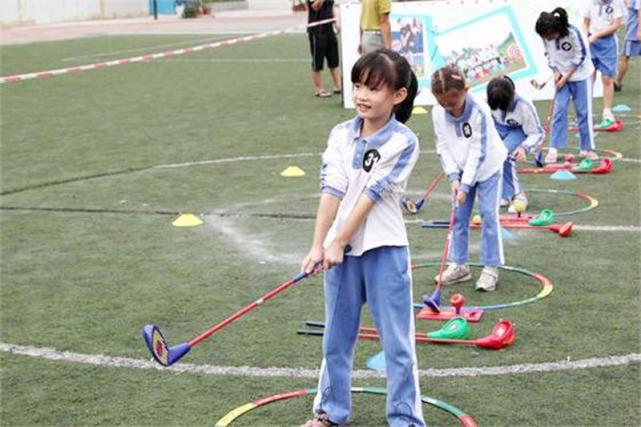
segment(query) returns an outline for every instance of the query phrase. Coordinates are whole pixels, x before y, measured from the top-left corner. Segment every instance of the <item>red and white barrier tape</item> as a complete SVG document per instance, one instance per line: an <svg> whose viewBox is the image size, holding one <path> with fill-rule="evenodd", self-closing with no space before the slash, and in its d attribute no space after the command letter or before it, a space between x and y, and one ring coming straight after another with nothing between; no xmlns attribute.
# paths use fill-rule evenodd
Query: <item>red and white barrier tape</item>
<svg viewBox="0 0 641 427"><path fill-rule="evenodd" d="M43 79L48 77L72 73L141 62L145 62L175 56L212 49L224 46L236 44L277 35L293 31L305 27L309 28L329 23L334 22L335 18L315 22L311 24L302 24L284 29L256 34L192 47L157 53L121 59L65 68L29 73L6 76L0 77L0 84L4 84L33 79Z"/></svg>

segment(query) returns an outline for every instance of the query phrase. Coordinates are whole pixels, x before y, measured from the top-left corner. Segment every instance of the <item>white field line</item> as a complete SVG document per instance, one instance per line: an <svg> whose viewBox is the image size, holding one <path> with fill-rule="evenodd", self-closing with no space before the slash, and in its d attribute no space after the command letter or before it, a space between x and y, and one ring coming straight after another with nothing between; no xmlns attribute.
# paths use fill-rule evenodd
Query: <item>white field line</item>
<svg viewBox="0 0 641 427"><path fill-rule="evenodd" d="M67 57L60 60L63 62L70 62L87 59L106 57L128 53L149 51L161 48L175 47L184 45L188 46L195 43L200 43L213 41L225 38L225 35L218 35L211 37L203 38L163 44L151 45L146 47L142 47L122 50L109 51L89 54Z"/></svg>
<svg viewBox="0 0 641 427"><path fill-rule="evenodd" d="M257 156L244 156L227 158L213 159L189 162L168 164L161 164L152 167L155 168L179 168L196 166L214 164L239 162L242 161L252 161L273 160L291 158L314 157L320 157L323 152L312 153L314 152L305 152L307 153L280 154ZM622 162L641 163L641 159L629 158L623 158L616 160ZM419 152L422 154L435 154L435 150L431 149L424 149ZM171 60L176 60L175 58Z"/></svg>
<svg viewBox="0 0 641 427"><path fill-rule="evenodd" d="M311 153L288 154L253 156L247 156L228 158L215 159L181 163L167 164L156 165L154 168L162 169L163 168L177 168L226 163L230 163L242 161L248 161L269 160L289 158L316 157L321 156L323 153Z"/></svg>
<svg viewBox="0 0 641 427"><path fill-rule="evenodd" d="M641 233L641 227L637 226L606 226L584 225L574 225L574 229L578 231L584 231L607 232L612 232L635 233Z"/></svg>
<svg viewBox="0 0 641 427"><path fill-rule="evenodd" d="M298 63L302 62L306 63L311 61L305 58L260 58L250 59L252 58L244 59L223 58L215 59L217 58L205 59L194 59L177 58L173 59L169 59L163 62L164 63L185 62L190 63L247 63L251 64L254 63Z"/></svg>
<svg viewBox="0 0 641 427"><path fill-rule="evenodd" d="M304 152L306 153L281 154L254 156L245 156L226 158L214 159L180 163L164 164L153 166L153 168L163 169L164 168L179 168L196 166L214 164L239 162L242 161L252 161L273 160L291 158L316 157L322 156L323 152ZM435 150L421 150L421 153L435 153Z"/></svg>
<svg viewBox="0 0 641 427"><path fill-rule="evenodd" d="M11 354L40 358L57 361L86 364L96 366L138 369L157 370L169 373L188 373L217 376L272 377L318 378L318 370L314 369L292 368L262 368L246 366L227 366L197 365L186 363L179 363L171 367L165 368L155 362L146 360L100 355L92 355L58 351L52 348L41 348L4 343L0 343L0 351ZM592 358L572 361L566 360L555 362L533 363L498 366L434 369L419 370L420 377L476 377L578 370L628 365L641 363L641 353L632 353L627 355ZM362 379L377 378L384 378L384 373L368 370L356 370L353 374L354 378Z"/></svg>
<svg viewBox="0 0 641 427"><path fill-rule="evenodd" d="M617 161L623 162L640 163L641 163L641 159L629 158L623 157L625 158L618 159Z"/></svg>

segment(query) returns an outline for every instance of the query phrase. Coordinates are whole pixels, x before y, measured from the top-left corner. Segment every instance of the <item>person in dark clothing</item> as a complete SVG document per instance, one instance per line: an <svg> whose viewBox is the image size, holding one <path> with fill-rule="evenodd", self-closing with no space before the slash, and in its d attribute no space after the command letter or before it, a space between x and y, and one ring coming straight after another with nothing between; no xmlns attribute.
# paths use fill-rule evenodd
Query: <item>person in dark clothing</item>
<svg viewBox="0 0 641 427"><path fill-rule="evenodd" d="M341 81L340 77L338 43L336 34L339 28L336 21L309 27L307 28L308 35L312 60L312 79L315 89L315 96L320 97L328 97L332 94L323 88L322 77L321 73L326 59L334 85L334 93L341 94ZM334 0L307 0L308 18L308 24L312 24L317 22L335 18L334 7Z"/></svg>

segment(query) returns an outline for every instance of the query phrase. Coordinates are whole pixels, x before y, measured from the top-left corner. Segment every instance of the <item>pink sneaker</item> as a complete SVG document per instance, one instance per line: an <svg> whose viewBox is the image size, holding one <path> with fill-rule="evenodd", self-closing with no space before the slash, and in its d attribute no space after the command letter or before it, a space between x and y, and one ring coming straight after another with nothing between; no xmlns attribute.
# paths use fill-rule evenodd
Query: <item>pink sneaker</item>
<svg viewBox="0 0 641 427"><path fill-rule="evenodd" d="M313 419L308 421L300 427L332 427L339 425L330 421L326 413L316 413Z"/></svg>
<svg viewBox="0 0 641 427"><path fill-rule="evenodd" d="M592 160L596 160L599 158L598 154L593 151L587 151L582 150L581 152L580 150L580 156Z"/></svg>

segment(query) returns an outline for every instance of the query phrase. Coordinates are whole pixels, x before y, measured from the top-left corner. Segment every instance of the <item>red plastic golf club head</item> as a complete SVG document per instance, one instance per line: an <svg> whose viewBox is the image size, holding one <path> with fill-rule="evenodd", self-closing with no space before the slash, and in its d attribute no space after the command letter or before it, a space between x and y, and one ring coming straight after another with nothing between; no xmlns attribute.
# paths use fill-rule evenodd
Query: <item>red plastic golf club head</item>
<svg viewBox="0 0 641 427"><path fill-rule="evenodd" d="M597 167L592 170L592 174L607 174L611 172L612 168L612 163L611 159L606 157L606 158L602 159L598 167Z"/></svg>
<svg viewBox="0 0 641 427"><path fill-rule="evenodd" d="M455 311L457 316L460 315L460 311L461 307L465 304L465 299L463 295L459 293L454 293L450 299L450 301L451 305L455 307Z"/></svg>
<svg viewBox="0 0 641 427"><path fill-rule="evenodd" d="M559 234L560 237L567 237L571 236L573 229L573 223L571 222L567 222L563 224L554 224L550 226L550 230L554 231L555 233Z"/></svg>
<svg viewBox="0 0 641 427"><path fill-rule="evenodd" d="M491 334L486 337L475 340L475 345L478 347L485 348L500 349L508 346L513 343L515 336L515 329L509 320L500 319L493 328Z"/></svg>

